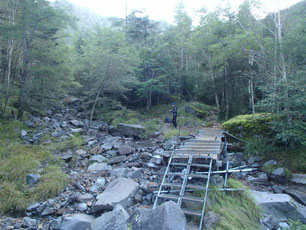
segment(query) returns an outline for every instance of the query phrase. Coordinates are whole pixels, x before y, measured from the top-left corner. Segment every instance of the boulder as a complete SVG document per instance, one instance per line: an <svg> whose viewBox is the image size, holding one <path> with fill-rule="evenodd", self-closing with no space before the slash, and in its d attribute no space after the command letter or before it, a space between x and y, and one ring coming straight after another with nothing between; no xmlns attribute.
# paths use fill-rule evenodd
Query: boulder
<svg viewBox="0 0 306 230"><path fill-rule="evenodd" d="M139 185L131 179L122 178L118 178L110 183L106 188L103 193L98 196L97 195L97 200L95 204L93 206L91 211L94 212L101 212L105 210L111 210L118 204L122 205L123 207L127 207L127 206L132 204L133 202L132 198L136 193L138 191Z"/></svg>
<svg viewBox="0 0 306 230"><path fill-rule="evenodd" d="M113 169L111 172L111 176L116 177L122 177L127 178L128 173L132 172L134 170L127 168L115 168L117 169Z"/></svg>
<svg viewBox="0 0 306 230"><path fill-rule="evenodd" d="M211 211L210 211L205 215L204 220L204 228L207 229L215 229L216 226L221 217L220 215Z"/></svg>
<svg viewBox="0 0 306 230"><path fill-rule="evenodd" d="M106 182L105 178L101 177L103 178L98 178L95 182L90 188L90 192L96 192L100 190L98 189L100 189L104 186Z"/></svg>
<svg viewBox="0 0 306 230"><path fill-rule="evenodd" d="M25 138L26 134L27 136L27 131L26 130L22 130L21 133L21 138Z"/></svg>
<svg viewBox="0 0 306 230"><path fill-rule="evenodd" d="M93 164L88 167L88 171L93 172L97 172L106 171L108 172L112 170L112 167L109 165L105 163L95 163Z"/></svg>
<svg viewBox="0 0 306 230"><path fill-rule="evenodd" d="M271 174L269 174L269 179L270 179L276 182L281 184L285 184L285 183L289 182L289 178L287 176L286 178L286 173L285 168L281 167L283 168L278 168L274 170L273 170Z"/></svg>
<svg viewBox="0 0 306 230"><path fill-rule="evenodd" d="M40 181L41 176L38 174L37 174L31 173L33 174L28 174L26 177L26 181L28 185L32 186Z"/></svg>
<svg viewBox="0 0 306 230"><path fill-rule="evenodd" d="M126 159L127 159L125 155L122 156L114 157L110 159L109 159L107 163L110 164L115 164L120 163L126 161Z"/></svg>
<svg viewBox="0 0 306 230"><path fill-rule="evenodd" d="M92 194L88 193L84 194L79 194L76 198L76 200L80 203L84 203L93 199L94 197Z"/></svg>
<svg viewBox="0 0 306 230"><path fill-rule="evenodd" d="M186 106L185 108L185 112L193 115L199 118L203 118L205 117L205 113L204 112L200 110L195 108L196 107Z"/></svg>
<svg viewBox="0 0 306 230"><path fill-rule="evenodd" d="M131 229L136 230L188 230L187 221L186 223L186 218L182 210L178 207L176 203L172 201L164 203L160 206L154 209L140 208L136 209L133 213L128 221Z"/></svg>
<svg viewBox="0 0 306 230"><path fill-rule="evenodd" d="M126 155L131 154L135 152L135 148L134 148L131 146L126 144L121 146L118 148L118 150L120 155Z"/></svg>
<svg viewBox="0 0 306 230"><path fill-rule="evenodd" d="M122 135L127 136L138 137L138 138L142 136L143 135L145 131L145 127L144 127L140 125L134 125L119 123L117 126L117 131Z"/></svg>
<svg viewBox="0 0 306 230"><path fill-rule="evenodd" d="M87 230L91 225L91 223L94 219L94 217L89 215L83 214L75 214L71 216L67 216L63 218L63 221L61 225L61 230Z"/></svg>
<svg viewBox="0 0 306 230"><path fill-rule="evenodd" d="M257 204L261 209L263 215L271 215L278 219L280 221L287 221L290 219L297 221L295 220L300 220L304 223L306 223L306 211L301 208L299 208L298 204L295 202L293 200L289 195L285 194L275 194L268 192L261 192L253 190L251 190L251 194Z"/></svg>
<svg viewBox="0 0 306 230"><path fill-rule="evenodd" d="M279 224L278 218L277 220L275 217L274 217L270 215L266 217L263 221L264 225L269 229L272 230L276 230L278 228Z"/></svg>
<svg viewBox="0 0 306 230"><path fill-rule="evenodd" d="M306 185L306 174L292 174L292 179L290 180L294 183L299 184Z"/></svg>
<svg viewBox="0 0 306 230"><path fill-rule="evenodd" d="M113 211L105 213L99 217L94 220L91 225L92 230L127 230L128 226L127 221L129 217L129 215L126 211L120 204L116 205Z"/></svg>
<svg viewBox="0 0 306 230"><path fill-rule="evenodd" d="M263 164L264 167L269 165L273 166L277 165L277 161L273 160L270 160L266 162Z"/></svg>
<svg viewBox="0 0 306 230"><path fill-rule="evenodd" d="M287 187L289 188L284 188L283 191L287 194L288 194L301 204L305 206L306 206L306 191L304 190L305 191L300 191L296 189L292 188Z"/></svg>
<svg viewBox="0 0 306 230"><path fill-rule="evenodd" d="M70 120L69 123L70 124L74 126L75 127L83 127L84 125L81 121L77 120L73 119L75 120Z"/></svg>

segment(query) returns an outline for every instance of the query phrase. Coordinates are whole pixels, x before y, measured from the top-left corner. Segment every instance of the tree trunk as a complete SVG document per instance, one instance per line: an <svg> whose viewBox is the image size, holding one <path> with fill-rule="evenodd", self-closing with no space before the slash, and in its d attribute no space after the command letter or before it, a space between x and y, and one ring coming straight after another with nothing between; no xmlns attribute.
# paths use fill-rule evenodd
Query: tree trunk
<svg viewBox="0 0 306 230"><path fill-rule="evenodd" d="M24 111L24 107L27 99L27 85L26 87L28 76L28 68L30 60L29 53L29 43L26 37L23 38L22 48L22 52L23 66L21 72L21 80L20 78L21 85L21 89L19 98L18 111L17 117L19 120L22 116Z"/></svg>
<svg viewBox="0 0 306 230"><path fill-rule="evenodd" d="M255 106L254 91L254 79L252 75L251 78L249 80L249 97L250 107L252 111L253 114L255 114Z"/></svg>
<svg viewBox="0 0 306 230"><path fill-rule="evenodd" d="M97 103L101 93L102 93L103 87L105 82L108 78L108 74L110 66L111 61L110 59L106 68L105 76L101 83L99 89L98 87L98 91L93 105L91 111L89 123L89 127L87 128L91 128L91 126L93 118L94 113L96 106Z"/></svg>
<svg viewBox="0 0 306 230"><path fill-rule="evenodd" d="M218 114L220 114L220 109L219 100L215 85L215 76L214 71L210 63L211 77L211 79L214 92L215 100L215 101L217 108ZM209 56L209 58L209 63L211 60Z"/></svg>
<svg viewBox="0 0 306 230"><path fill-rule="evenodd" d="M280 65L281 69L281 73L283 80L287 81L287 75L285 59L283 51L282 40L282 27L280 15L280 8L279 0L277 0L278 9L277 14L277 19L278 35L279 49Z"/></svg>

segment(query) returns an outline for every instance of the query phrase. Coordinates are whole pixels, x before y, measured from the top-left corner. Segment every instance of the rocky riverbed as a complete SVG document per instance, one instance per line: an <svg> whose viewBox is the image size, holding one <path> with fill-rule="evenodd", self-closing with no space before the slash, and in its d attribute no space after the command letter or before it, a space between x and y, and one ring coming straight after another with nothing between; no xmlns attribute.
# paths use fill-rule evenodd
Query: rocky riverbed
<svg viewBox="0 0 306 230"><path fill-rule="evenodd" d="M48 110L47 117L33 117L25 122L29 130L20 130L20 135L26 144L34 145L42 142L47 135L53 138L46 142L61 142L76 134L82 135L84 141L82 147L76 150L69 149L56 155L64 161L64 171L69 175L70 181L69 185L57 196L45 201L31 204L26 211L25 216L19 217L0 216L0 229L42 229L83 230L87 229L98 230L124 230L128 229L143 230L170 229L177 230L189 229L183 213L174 202L167 202L155 210L151 209L155 197L153 192L157 190L172 149L179 144L180 139L174 138L166 142L160 133L156 132L155 136L147 140L141 140L140 137L144 130L142 126L120 124L118 130L101 121L94 121L90 129L88 123L76 109L67 109L58 114ZM289 229L288 220L293 219L306 223L306 212L305 175L294 175L290 182L283 168L278 168L268 174L260 170L263 165L277 165L277 162L273 160L266 162L260 157L252 157L247 162L243 162L243 153L234 153L228 155L225 160L230 160L233 167L245 164L258 169L258 171L247 173L241 172L232 176L245 182L251 189L251 193L262 212L262 229ZM34 172L26 176L29 186L34 186L40 179L39 173ZM216 214L210 213L211 218L206 218L208 226L214 226L219 219L214 218ZM179 138L185 140L194 137L188 136ZM218 178L214 178L217 184Z"/></svg>

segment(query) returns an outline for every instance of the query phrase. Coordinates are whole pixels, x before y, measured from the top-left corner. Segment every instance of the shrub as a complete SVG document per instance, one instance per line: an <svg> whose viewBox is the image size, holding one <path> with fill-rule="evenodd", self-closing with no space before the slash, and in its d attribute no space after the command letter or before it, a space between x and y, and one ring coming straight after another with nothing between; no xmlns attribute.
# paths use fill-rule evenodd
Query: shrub
<svg viewBox="0 0 306 230"><path fill-rule="evenodd" d="M240 115L236 116L227 121L222 124L223 128L227 130L231 133L237 135L241 135L244 137L251 137L254 135L263 135L267 136L268 133L271 133L270 125L269 125L271 121L277 119L277 117L275 114L267 113L256 113L258 114L254 114Z"/></svg>

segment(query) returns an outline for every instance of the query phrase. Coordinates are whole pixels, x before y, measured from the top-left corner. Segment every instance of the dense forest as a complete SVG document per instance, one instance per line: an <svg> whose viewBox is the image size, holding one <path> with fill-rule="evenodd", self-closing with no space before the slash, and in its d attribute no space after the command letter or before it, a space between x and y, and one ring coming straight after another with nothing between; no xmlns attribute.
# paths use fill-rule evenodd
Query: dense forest
<svg viewBox="0 0 306 230"><path fill-rule="evenodd" d="M65 230L146 229L188 229L186 224L205 223L205 229L239 230L244 229L305 229L306 219L306 153L306 0L285 9L278 8L261 18L256 17L255 12L264 12L259 0L245 0L238 9L220 7L212 11L198 9L199 21L187 13L183 4L177 4L174 23L152 20L144 11L126 11L126 17L104 17L64 0L0 0L0 229L60 229ZM162 196L179 202L156 203ZM189 219L188 213L197 216Z"/></svg>
<svg viewBox="0 0 306 230"><path fill-rule="evenodd" d="M211 13L201 8L201 19L198 25L193 25L192 17L186 13L182 5L177 7L174 25L151 20L140 11L134 11L125 18L104 18L97 16L89 16L80 9L64 1L49 2L45 0L3 0L0 4L0 116L20 119L25 112L32 114L44 114L49 108L60 109L64 98L71 94L83 100L83 109L88 111L87 118L92 120L101 108L109 110L145 108L149 113L153 105L184 101L198 101L212 106L216 109L220 122L240 114L250 114L266 112L276 114L278 118L272 124L276 140L289 149L305 145L305 116L306 112L305 99L305 46L306 42L305 29L306 2L303 1L285 10L277 10L262 19L256 19L252 13L257 6L255 1L245 1L236 12L229 8L218 9Z"/></svg>

